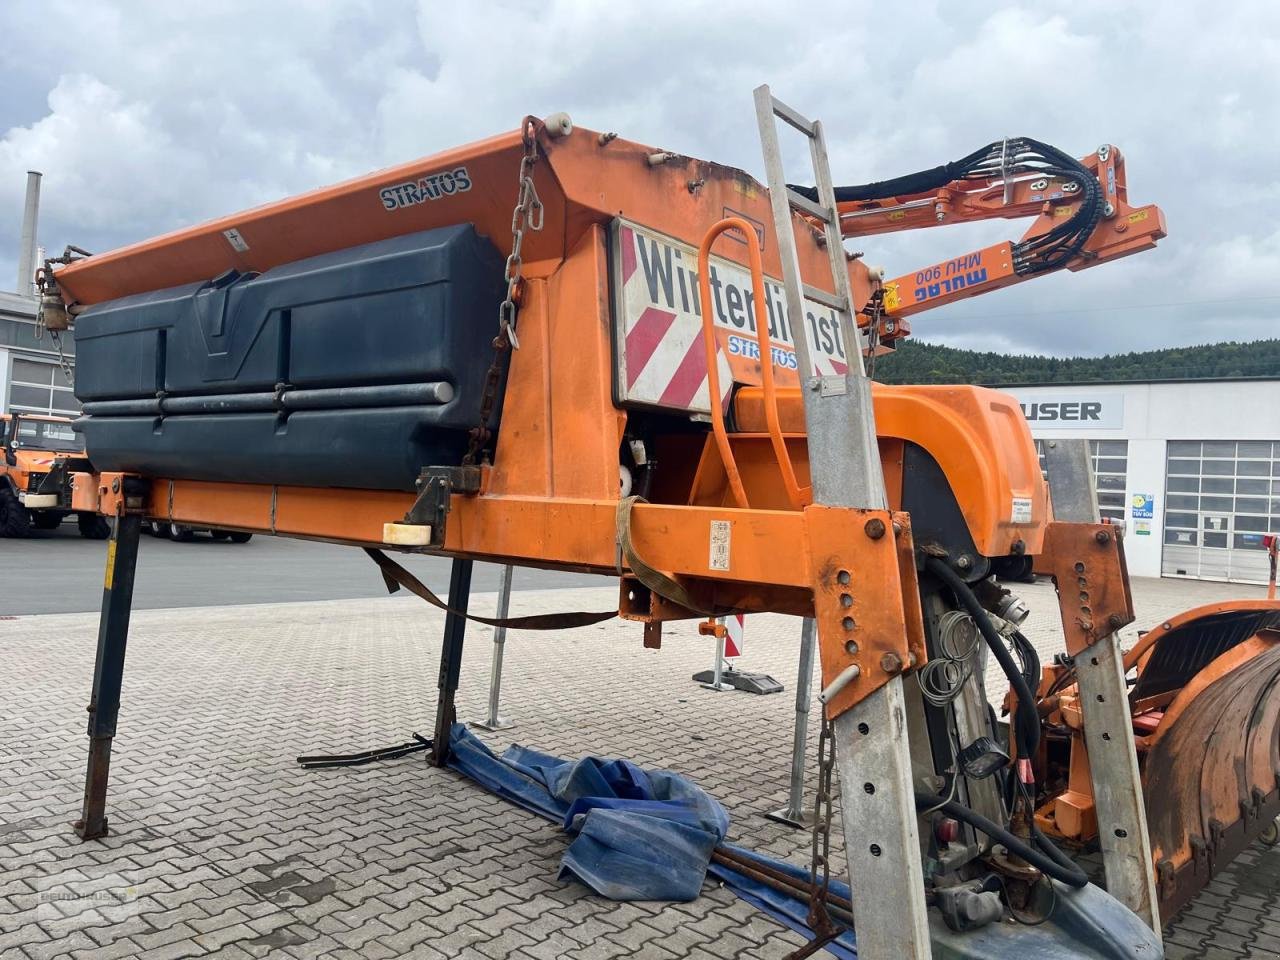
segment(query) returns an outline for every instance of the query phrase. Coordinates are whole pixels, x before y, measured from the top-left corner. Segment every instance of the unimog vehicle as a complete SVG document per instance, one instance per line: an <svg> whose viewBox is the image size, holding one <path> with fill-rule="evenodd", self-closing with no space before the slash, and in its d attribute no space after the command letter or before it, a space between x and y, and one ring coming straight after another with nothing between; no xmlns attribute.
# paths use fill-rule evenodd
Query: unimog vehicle
<svg viewBox="0 0 1280 960"><path fill-rule="evenodd" d="M84 453L84 444L68 418L24 413L0 414L0 537L28 537L32 529L55 530L70 514L75 513L80 534L89 539L106 539L111 531L107 519L96 513L72 510L72 473L92 469Z"/></svg>

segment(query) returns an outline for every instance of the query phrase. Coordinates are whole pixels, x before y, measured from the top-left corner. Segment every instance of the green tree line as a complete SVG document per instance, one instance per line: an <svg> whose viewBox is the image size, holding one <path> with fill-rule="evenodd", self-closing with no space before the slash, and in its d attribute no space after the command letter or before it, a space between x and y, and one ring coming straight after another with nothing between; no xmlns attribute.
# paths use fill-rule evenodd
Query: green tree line
<svg viewBox="0 0 1280 960"><path fill-rule="evenodd" d="M1280 338L1247 342L1228 342L1090 357L1056 357L1033 355L1012 355L954 348L907 339L893 353L876 359L873 378L885 383L1033 384L1037 383L1252 377L1280 377Z"/></svg>

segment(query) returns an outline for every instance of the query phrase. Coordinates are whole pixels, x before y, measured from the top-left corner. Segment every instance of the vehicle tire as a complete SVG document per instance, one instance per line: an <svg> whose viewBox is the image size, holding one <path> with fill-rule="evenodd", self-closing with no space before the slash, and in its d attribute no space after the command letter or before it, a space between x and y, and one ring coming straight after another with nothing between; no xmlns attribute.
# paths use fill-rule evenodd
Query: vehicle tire
<svg viewBox="0 0 1280 960"><path fill-rule="evenodd" d="M59 512L42 510L31 515L31 522L33 527L38 530L49 531L57 529L60 525L65 517L65 515Z"/></svg>
<svg viewBox="0 0 1280 960"><path fill-rule="evenodd" d="M188 542L194 539L194 533L191 529L171 522L168 526L168 535L170 539L176 542Z"/></svg>
<svg viewBox="0 0 1280 960"><path fill-rule="evenodd" d="M80 535L84 538L94 540L106 540L110 535L110 525L106 518L97 514L83 512L77 514L77 524Z"/></svg>
<svg viewBox="0 0 1280 960"><path fill-rule="evenodd" d="M30 535L31 525L31 516L18 500L16 496L8 486L6 481L0 480L0 536L12 538L24 538Z"/></svg>
<svg viewBox="0 0 1280 960"><path fill-rule="evenodd" d="M1265 827L1259 837L1265 845L1273 847L1280 843L1280 816Z"/></svg>
<svg viewBox="0 0 1280 960"><path fill-rule="evenodd" d="M997 578L1003 581L1029 583L1034 582L1035 578L1033 573L1034 559L1029 556L1013 556L994 559L992 565L993 572Z"/></svg>
<svg viewBox="0 0 1280 960"><path fill-rule="evenodd" d="M252 533L242 532L229 532L229 538L232 543L242 544L248 542L252 537Z"/></svg>
<svg viewBox="0 0 1280 960"><path fill-rule="evenodd" d="M226 541L231 535L229 531L214 529L209 531L211 538L217 541Z"/></svg>

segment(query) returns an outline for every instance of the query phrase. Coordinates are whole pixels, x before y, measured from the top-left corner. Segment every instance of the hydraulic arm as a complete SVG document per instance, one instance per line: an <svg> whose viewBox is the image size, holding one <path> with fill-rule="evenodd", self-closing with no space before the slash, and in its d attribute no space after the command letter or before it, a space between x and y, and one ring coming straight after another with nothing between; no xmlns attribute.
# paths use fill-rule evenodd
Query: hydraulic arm
<svg viewBox="0 0 1280 960"><path fill-rule="evenodd" d="M1157 205L1129 205L1124 158L1118 149L1106 143L1080 161L1047 144L1027 138L1012 138L992 143L957 161L921 172L874 183L835 188L842 236L857 237L992 219L1034 219L1020 240L1003 242L959 255L885 281L862 312L872 340L884 348L910 333L908 318L918 313L1065 268L1074 271L1151 248L1166 235L1164 215ZM817 195L812 188L794 188L810 200Z"/></svg>

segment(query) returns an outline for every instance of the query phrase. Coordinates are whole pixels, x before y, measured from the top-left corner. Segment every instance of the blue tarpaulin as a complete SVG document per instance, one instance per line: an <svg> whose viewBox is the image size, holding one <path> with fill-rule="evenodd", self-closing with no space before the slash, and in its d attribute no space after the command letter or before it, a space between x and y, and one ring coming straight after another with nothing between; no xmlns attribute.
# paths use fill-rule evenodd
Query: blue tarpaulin
<svg viewBox="0 0 1280 960"><path fill-rule="evenodd" d="M603 896L617 900L694 900L699 894L708 871L749 902L807 936L807 903L786 895L719 864L710 864L712 850L724 841L730 820L720 803L686 779L668 771L644 769L628 761L588 757L569 761L516 745L497 755L460 723L452 728L450 766L494 793L563 826L574 837L562 859L560 877L573 876ZM807 881L808 870L736 847L727 848ZM851 932L826 948L844 960L857 958ZM848 886L832 878L831 891L848 898Z"/></svg>

